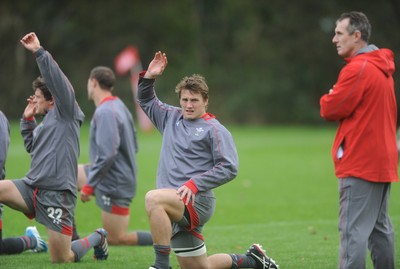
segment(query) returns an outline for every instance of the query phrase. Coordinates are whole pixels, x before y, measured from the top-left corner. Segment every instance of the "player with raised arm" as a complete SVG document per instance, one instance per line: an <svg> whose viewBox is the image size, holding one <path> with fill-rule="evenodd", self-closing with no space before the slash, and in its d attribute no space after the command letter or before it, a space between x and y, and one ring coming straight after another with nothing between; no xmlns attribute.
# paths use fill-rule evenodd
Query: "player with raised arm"
<svg viewBox="0 0 400 269"><path fill-rule="evenodd" d="M154 89L155 79L162 74L167 65L167 55L157 51L146 72L142 72L139 81L138 99L141 106L163 137L161 152L158 167L156 182L156 189L149 191L146 195L146 207L154 243L155 256L155 263L150 268L169 269L169 256L172 248L176 255L181 269L206 268L222 269L253 268L278 268L277 264L269 258L259 244L252 244L246 254L217 254L207 257L206 247L202 231L203 227L213 215L215 208L215 198L212 190L234 179L238 172L238 157L235 144L231 133L217 120L215 116L207 112L207 108L209 100L209 92L207 84L203 76L196 74L182 79L177 85L175 90L179 97L180 107L175 107L162 102L157 97Z"/></svg>
<svg viewBox="0 0 400 269"><path fill-rule="evenodd" d="M84 119L84 115L75 99L75 95L72 85L49 53L41 45L35 33L29 33L20 40L21 45L34 54L41 74L33 83L34 95L28 98L28 103L20 123L21 133L23 137L26 150L30 153L31 159L30 169L22 179L0 181L0 202L12 208L21 212L45 226L47 231L51 261L58 263L79 261L93 246L95 258L101 260L106 259L108 255L108 250L106 238L107 232L103 229L98 229L86 238L71 243L73 217L76 205L77 195L77 162L79 154L79 137L80 127ZM43 120L38 124L34 116L40 116Z"/></svg>

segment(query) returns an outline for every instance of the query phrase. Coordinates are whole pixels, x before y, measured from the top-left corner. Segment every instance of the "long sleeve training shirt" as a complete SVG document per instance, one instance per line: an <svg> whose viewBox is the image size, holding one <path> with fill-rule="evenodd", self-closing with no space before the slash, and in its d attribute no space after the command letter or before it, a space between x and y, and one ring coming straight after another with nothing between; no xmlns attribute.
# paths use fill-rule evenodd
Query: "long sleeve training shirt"
<svg viewBox="0 0 400 269"><path fill-rule="evenodd" d="M212 189L226 183L235 178L238 171L238 157L235 145L231 134L214 116L208 113L201 118L193 120L187 120L183 118L181 108L175 107L161 102L156 96L154 89L154 79L146 79L141 76L139 80L138 97L140 105L156 127L161 133L163 138L161 151L159 160L156 183L157 188L171 188L176 189L183 185L188 186L194 193L201 192L205 195L213 196Z"/></svg>
<svg viewBox="0 0 400 269"><path fill-rule="evenodd" d="M47 112L40 124L37 124L35 120L26 119L22 118L20 123L21 133L23 137L26 150L30 153L31 159L31 163L30 168L24 179L27 184L43 189L50 190L69 190L76 195L77 191L77 164L80 151L79 146L79 141L80 127L84 119L84 115L75 99L75 94L72 86L67 78L49 53L42 48L34 53L41 74L54 99L54 107Z"/></svg>
<svg viewBox="0 0 400 269"><path fill-rule="evenodd" d="M137 173L136 154L138 151L138 146L136 132L132 116L125 104L118 97L112 96L103 100L97 108L91 121L90 134L90 161L91 163L87 183L85 187L85 192L92 194L96 188L113 197L126 198L132 199L136 192Z"/></svg>

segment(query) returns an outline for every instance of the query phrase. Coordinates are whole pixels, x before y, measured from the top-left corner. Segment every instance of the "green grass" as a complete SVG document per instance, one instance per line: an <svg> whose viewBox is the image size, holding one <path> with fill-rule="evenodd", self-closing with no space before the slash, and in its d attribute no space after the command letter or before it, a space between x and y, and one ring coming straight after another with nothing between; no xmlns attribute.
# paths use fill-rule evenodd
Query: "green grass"
<svg viewBox="0 0 400 269"><path fill-rule="evenodd" d="M337 181L334 174L330 153L331 144L335 133L335 128L287 127L248 127L230 126L238 149L240 165L238 177L230 183L215 190L217 198L217 211L204 230L208 253L243 253L252 242L260 242L267 249L267 253L279 262L281 268L316 269L337 268L338 236L337 226L338 204ZM80 268L146 268L153 263L154 255L152 247L110 247L109 260L100 264L93 261L91 251L78 263L73 264L53 265L49 262L49 255L26 252L20 255L0 256L0 268ZM131 207L132 212L130 229L148 230L143 198L146 192L155 187L155 176L161 141L161 135L155 133L139 133L140 151L138 155L139 173L139 182L137 195ZM29 167L29 156L25 153L17 126L14 122L12 126L12 141L7 162L7 178L21 178ZM76 211L76 221L81 235L86 235L101 226L100 211L93 202L85 204L79 202ZM29 221L20 213L6 208L3 217L4 236L17 236L24 233L25 227L37 223ZM393 184L390 211L396 231L400 230L400 189L398 184ZM80 162L88 162L88 124L82 128ZM179 268L173 253L171 259L172 268ZM38 223L38 229L46 240L46 235L44 227ZM400 236L396 233L396 243L400 245ZM367 269L372 269L371 261L368 261ZM397 267L400 267L400 260L397 258Z"/></svg>

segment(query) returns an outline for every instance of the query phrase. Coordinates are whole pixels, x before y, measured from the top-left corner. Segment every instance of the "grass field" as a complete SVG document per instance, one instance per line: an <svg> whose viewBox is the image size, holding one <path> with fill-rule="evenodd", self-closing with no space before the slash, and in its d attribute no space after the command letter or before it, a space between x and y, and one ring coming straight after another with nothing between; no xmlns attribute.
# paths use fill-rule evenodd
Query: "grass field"
<svg viewBox="0 0 400 269"><path fill-rule="evenodd" d="M246 127L234 126L230 127L238 149L240 164L238 177L230 183L215 190L217 198L217 211L204 230L209 255L220 252L233 253L243 253L253 242L259 242L267 249L267 253L278 262L283 269L324 269L337 268L338 237L337 224L338 199L337 184L330 155L330 148L335 132L334 126L328 125L323 128L299 127ZM153 262L154 256L152 247L110 247L110 256L106 262L93 262L92 250L78 263L72 264L54 265L50 263L48 254L25 252L20 255L0 256L0 268L130 268L147 269ZM161 141L161 135L155 133L139 133L140 151L138 155L139 181L137 196L132 205L131 229L147 230L149 226L144 209L144 194L155 186L155 175ZM23 147L17 124L12 123L12 141L7 162L7 178L18 178L23 176L29 167L29 157ZM99 209L93 203L83 204L79 202L76 211L76 217L79 233L84 236L101 226ZM45 240L46 236L44 227L25 218L22 214L6 208L3 217L3 233L5 237L21 235L27 225L37 225ZM396 231L400 230L400 188L398 184L393 184L390 211ZM81 162L88 162L88 125L84 125L81 134ZM171 264L173 268L178 268L175 257L171 254ZM397 232L396 237L397 246L400 246L400 237ZM400 258L397 258L397 267L400 267ZM373 269L370 260L367 269Z"/></svg>

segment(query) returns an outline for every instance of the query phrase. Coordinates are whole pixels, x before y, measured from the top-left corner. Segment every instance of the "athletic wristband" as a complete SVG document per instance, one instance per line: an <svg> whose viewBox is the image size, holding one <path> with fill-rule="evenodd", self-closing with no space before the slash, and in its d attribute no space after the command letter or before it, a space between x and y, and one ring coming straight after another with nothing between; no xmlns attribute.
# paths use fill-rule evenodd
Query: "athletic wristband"
<svg viewBox="0 0 400 269"><path fill-rule="evenodd" d="M82 189L82 190L80 191L86 195L92 195L94 192L94 188L93 188L90 186L86 184L85 184Z"/></svg>
<svg viewBox="0 0 400 269"><path fill-rule="evenodd" d="M35 120L34 116L26 118L24 117L25 122L26 121L34 121Z"/></svg>
<svg viewBox="0 0 400 269"><path fill-rule="evenodd" d="M141 72L140 71L139 76L144 79L151 80L155 81L156 79L156 77L150 78L145 78L145 76L147 72L147 70L145 70Z"/></svg>
<svg viewBox="0 0 400 269"><path fill-rule="evenodd" d="M185 183L184 185L190 189L194 194L197 194L198 193L198 189L195 183L191 178L190 180Z"/></svg>

